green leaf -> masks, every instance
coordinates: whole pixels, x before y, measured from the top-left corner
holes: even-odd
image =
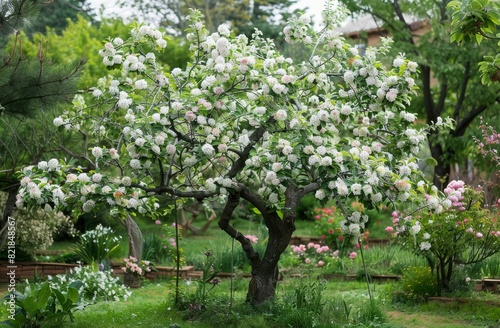
[[[53,294],[55,294],[58,301],[62,306],[66,301],[66,298],[59,290],[55,289],[53,290]]]
[[[434,158],[430,157],[426,159],[425,162],[428,165],[433,166],[437,166],[438,163],[437,162]]]
[[[77,289],[73,287],[69,287],[68,289],[67,298],[71,300],[74,304],[75,303],[78,301],[79,296],[78,291]]]
[[[263,214],[255,207],[253,209],[252,207],[252,211],[256,214],[259,215]]]
[[[475,36],[477,44],[480,44],[483,39],[483,36],[480,34],[475,34]]]
[[[31,317],[35,315],[37,310],[37,305],[33,296],[29,296],[23,301],[22,306],[22,308],[26,311],[27,315],[27,316]]]

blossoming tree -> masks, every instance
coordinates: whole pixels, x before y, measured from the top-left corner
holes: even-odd
[[[426,130],[415,127],[416,116],[404,110],[415,90],[414,76],[418,65],[399,54],[389,71],[376,59],[377,54],[387,50],[388,42],[378,49],[370,48],[363,57],[332,29],[342,11],[329,10],[327,20],[330,24],[322,33],[313,34],[306,16],[292,19],[283,32],[288,42],[302,42],[314,49],[309,63],[297,63],[279,53],[272,42],[256,30],[251,41],[244,36],[233,36],[228,28],[222,24],[216,33],[209,34],[202,23],[203,16],[193,9],[186,39],[191,43],[192,58],[185,70],[177,68],[165,73],[154,55],[167,45],[161,32],[150,27],[137,25],[127,40],[111,37],[101,52],[104,64],[110,68],[110,75],[99,80],[92,93],[95,100],[88,106],[81,97],[76,98],[74,108],[53,121],[63,130],[85,130],[94,133],[96,145],[90,149],[96,169],[88,172],[56,158],[27,168],[22,171],[17,206],[72,207],[88,213],[98,204],[108,205],[111,214],[121,217],[130,212],[157,215],[161,210],[157,197],[188,198],[202,202],[217,199],[225,203],[217,224],[230,236],[239,242],[250,260],[252,277],[247,296],[251,304],[258,304],[274,296],[278,275],[278,259],[288,246],[293,232],[297,205],[304,195],[312,192],[319,200],[336,199],[346,218],[342,225],[345,233],[360,235],[368,216],[347,206],[353,198],[370,208],[388,202],[408,201],[422,193],[414,187],[414,182],[422,180],[416,157],[425,138]],[[254,250],[250,240],[230,224],[233,212],[243,198],[261,213],[269,233],[266,251],[262,256]],[[438,211],[442,208],[435,187],[424,190],[429,196],[417,204]],[[418,185],[424,189],[423,179]]]

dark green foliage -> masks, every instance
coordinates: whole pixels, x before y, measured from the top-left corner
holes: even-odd
[[[148,261],[158,264],[165,262],[169,257],[170,253],[169,252],[168,247],[164,239],[159,236],[155,234],[148,234],[143,240],[143,250],[142,259]]]
[[[299,220],[315,221],[314,214],[314,210],[318,205],[319,207],[319,203],[316,199],[313,194],[308,194],[302,198],[298,206],[297,207],[297,214],[296,219]]]
[[[68,286],[67,290],[63,291],[50,287],[49,282],[44,282],[40,284],[33,283],[26,286],[24,293],[16,292],[15,297],[16,312],[14,316],[14,320],[10,319],[6,321],[11,327],[20,328],[28,327],[33,328],[45,326],[61,327],[68,318],[72,321],[74,320],[73,312],[79,308],[79,303],[80,297],[76,286]],[[10,300],[10,293],[3,299]]]
[[[34,0],[30,1],[22,0],[10,0],[0,2],[0,39],[18,31],[28,24],[38,15],[43,1]]]
[[[92,17],[89,13],[89,4],[87,0],[54,0],[50,1],[44,1],[37,19],[32,22],[25,30],[26,34],[31,38],[34,33],[40,32],[44,33],[48,27],[53,30],[59,35],[68,25],[68,20],[74,21],[77,19],[77,15],[81,15],[87,19],[92,21]]]
[[[53,106],[62,101],[68,101],[76,91],[73,81],[77,78],[77,74],[80,67],[78,64],[72,68],[57,66],[58,67],[47,65],[43,60],[43,49],[41,44],[40,53],[42,58],[38,59],[24,59],[17,57],[11,58],[3,67],[0,71],[0,87],[3,91],[0,95],[0,102],[3,113],[9,115],[17,117],[34,117],[33,111],[42,110]]]

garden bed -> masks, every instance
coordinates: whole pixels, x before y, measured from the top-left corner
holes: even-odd
[[[292,236],[291,238],[290,245],[298,245],[302,244],[306,245],[311,242],[316,243],[320,243],[324,240],[320,237],[312,236]],[[372,246],[387,246],[390,244],[390,240],[385,238],[368,238],[366,242],[367,245]]]
[[[494,306],[500,306],[500,302],[488,300],[483,300],[471,299],[463,298],[435,297],[430,297],[429,296],[428,301],[434,302],[447,303],[472,303],[481,302],[482,304]]]
[[[0,282],[8,282],[10,278],[7,274],[11,270],[15,270],[15,280],[32,279],[36,276],[41,277],[46,277],[50,275],[54,275],[67,273],[72,268],[78,267],[78,264],[53,263],[39,262],[21,262],[11,266],[7,261],[2,261],[0,264]]]

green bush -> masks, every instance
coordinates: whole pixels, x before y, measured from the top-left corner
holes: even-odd
[[[415,267],[408,267],[403,270],[403,276],[401,281],[402,289],[405,294],[402,300],[420,302],[426,301],[429,297],[438,295],[439,291],[439,287],[434,276],[429,267],[419,266]]]

